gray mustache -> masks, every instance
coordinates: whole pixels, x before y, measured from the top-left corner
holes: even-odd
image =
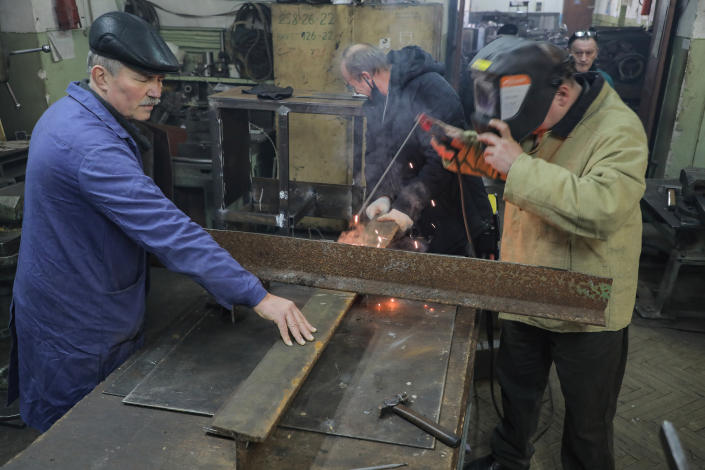
[[[161,99],[157,98],[153,98],[147,97],[149,98],[145,98],[140,104],[142,106],[154,106],[159,104]]]

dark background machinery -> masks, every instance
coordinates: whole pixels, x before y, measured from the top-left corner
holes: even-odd
[[[638,111],[646,69],[651,33],[640,27],[595,27],[598,32],[599,55],[597,61],[597,66],[607,72],[614,80],[615,89],[626,104],[636,111]]]

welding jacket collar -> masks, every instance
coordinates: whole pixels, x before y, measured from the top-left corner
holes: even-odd
[[[576,74],[575,79],[582,87],[582,92],[576,101],[571,107],[566,114],[551,130],[553,135],[562,138],[566,138],[573,130],[583,118],[588,109],[598,96],[603,88],[605,80],[599,72],[593,72],[589,71],[584,73]]]

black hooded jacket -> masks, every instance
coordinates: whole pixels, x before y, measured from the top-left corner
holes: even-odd
[[[459,97],[442,75],[444,67],[418,46],[409,46],[397,51],[391,51],[387,57],[392,66],[388,96],[379,95],[373,100],[368,100],[364,106],[367,121],[365,167],[366,184],[368,191],[374,187],[414,125],[416,116],[422,112],[457,127],[465,128],[464,114]],[[430,145],[430,135],[417,127],[372,199],[387,195],[392,202],[392,207],[408,215],[415,223],[415,227],[420,234],[432,238],[430,252],[459,254],[464,249],[466,238],[463,224],[458,176],[444,169],[440,158]],[[491,222],[491,209],[481,177],[462,176],[467,218],[473,240],[488,229]]]

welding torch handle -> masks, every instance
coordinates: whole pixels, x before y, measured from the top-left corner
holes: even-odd
[[[399,404],[391,408],[395,413],[433,436],[448,446],[454,448],[460,445],[461,439],[454,433],[447,430],[441,426],[431,421],[427,418],[417,413],[410,408],[400,404]]]
[[[415,130],[419,124],[419,119],[416,119],[414,125],[409,132],[405,139],[402,143],[394,156],[376,184],[363,203],[356,216],[359,217],[367,206],[386,175],[393,165],[395,161],[400,154],[402,150]]]

